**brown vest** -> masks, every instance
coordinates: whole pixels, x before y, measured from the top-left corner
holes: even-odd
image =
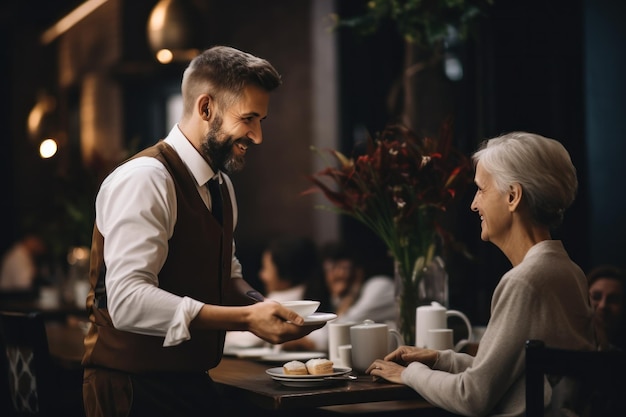
[[[223,226],[213,217],[198,193],[194,180],[178,155],[169,145],[162,141],[134,156],[148,156],[156,158],[164,164],[173,178],[176,191],[178,214],[173,234],[169,242],[168,256],[159,274],[159,288],[180,296],[188,296],[207,304],[220,305],[229,286],[231,270],[233,227],[233,214],[229,193],[225,184],[220,185],[223,198]],[[117,330],[113,326],[106,305],[106,290],[104,284],[105,269],[103,259],[103,249],[104,237],[94,225],[91,253],[90,278],[91,290],[86,302],[92,324],[85,339],[86,352],[83,359],[84,367],[99,366],[131,372],[160,372],[164,371],[193,372],[203,372],[216,366],[221,361],[225,332],[210,330],[193,332],[191,339],[176,346],[162,347],[164,338]]]

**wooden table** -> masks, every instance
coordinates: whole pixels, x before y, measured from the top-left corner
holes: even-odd
[[[265,412],[272,411],[288,415],[306,413],[313,409],[321,409],[338,413],[355,414],[366,414],[372,412],[386,412],[410,409],[413,416],[436,416],[451,415],[431,405],[412,389],[404,385],[393,384],[385,381],[374,381],[370,375],[359,375],[356,381],[340,381],[329,386],[305,388],[296,388],[286,387],[273,380],[265,371],[269,368],[279,366],[250,360],[225,357],[219,365],[208,373],[222,389],[227,396],[237,400],[237,404],[244,404]]]
[[[64,322],[69,317],[78,317],[84,319],[88,317],[86,308],[73,303],[69,303],[61,302],[50,305],[43,303],[39,300],[26,300],[2,298],[0,301],[0,309],[7,311],[26,312],[37,312],[41,313],[46,321],[55,321]]]
[[[225,356],[217,367],[208,372],[225,395],[225,402],[236,409],[230,415],[236,416],[259,415],[271,415],[287,416],[296,415],[300,417],[317,416],[330,416],[346,414],[355,415],[384,415],[421,417],[448,416],[454,415],[430,404],[409,387],[382,381],[375,381],[369,375],[359,375],[356,381],[340,381],[335,384],[321,387],[301,388],[285,387],[272,379],[265,370],[281,365]],[[84,334],[80,327],[55,322],[46,324],[50,352],[55,361],[72,370],[81,371],[80,361],[84,352],[83,341]]]

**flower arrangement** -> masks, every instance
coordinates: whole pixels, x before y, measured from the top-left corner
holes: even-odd
[[[335,163],[327,162],[327,167],[309,177],[315,186],[305,192],[321,191],[332,204],[331,209],[352,217],[370,228],[385,244],[396,262],[397,274],[401,279],[398,297],[400,307],[399,326],[407,344],[414,339],[415,309],[417,305],[417,291],[423,271],[434,257],[436,236],[449,237],[438,220],[470,180],[471,165],[469,159],[451,145],[452,134],[449,125],[445,123],[438,139],[421,137],[402,125],[389,125],[374,139],[368,138],[366,152],[355,159],[347,157],[337,150],[328,150]]]

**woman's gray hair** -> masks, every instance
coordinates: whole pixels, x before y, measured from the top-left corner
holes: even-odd
[[[184,114],[190,114],[193,110],[194,102],[200,94],[210,94],[222,109],[227,107],[240,97],[245,87],[251,85],[255,85],[270,93],[281,85],[281,76],[271,64],[266,60],[234,48],[223,46],[216,46],[206,50],[192,60],[183,75],[182,84],[182,90]]]
[[[522,188],[522,198],[526,203],[535,222],[554,228],[558,227],[562,223],[564,211],[571,205],[576,196],[578,185],[576,171],[568,152],[562,144],[555,140],[535,134],[524,132],[512,132],[495,138],[484,141],[479,149],[472,157],[475,166],[480,162],[483,169],[493,176],[497,189],[502,193],[508,193],[512,184],[520,184]]]

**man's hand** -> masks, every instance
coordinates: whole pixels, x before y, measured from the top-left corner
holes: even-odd
[[[248,323],[248,330],[268,342],[275,344],[280,344],[292,340],[298,339],[319,328],[324,327],[325,323],[310,325],[304,323],[304,319],[293,311],[286,308],[277,302],[271,300],[267,300],[247,307],[250,311]]]

